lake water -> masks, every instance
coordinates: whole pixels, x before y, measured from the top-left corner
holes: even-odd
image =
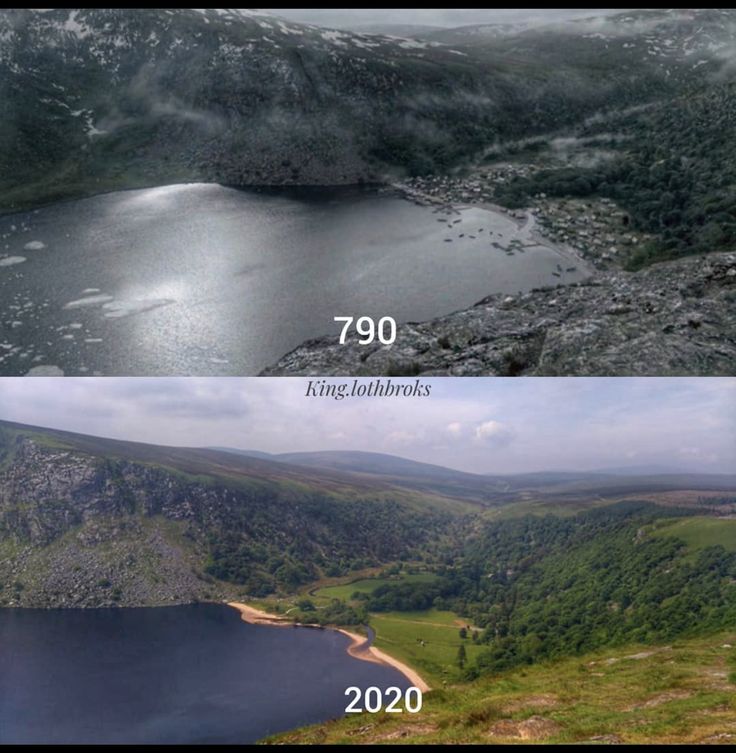
[[[397,322],[422,321],[473,305],[487,295],[579,280],[584,276],[582,265],[541,244],[506,215],[472,206],[450,215],[375,191],[246,192],[216,185],[190,184],[115,193],[63,203],[30,212],[0,217],[0,374],[24,374],[33,368],[54,366],[68,375],[253,375],[307,339],[341,331],[334,316],[392,316]]]
[[[345,651],[350,639],[332,630],[255,626],[244,623],[235,610],[220,604],[143,609],[41,610],[0,609],[0,743],[250,743],[270,734],[342,716],[347,702],[344,692],[348,686],[408,687],[410,683],[393,668],[352,658]]]

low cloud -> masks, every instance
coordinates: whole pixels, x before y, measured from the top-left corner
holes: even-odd
[[[488,420],[478,425],[475,430],[475,436],[476,440],[496,445],[506,445],[512,441],[513,437],[513,433],[509,427],[495,420]]]
[[[455,438],[459,437],[463,430],[463,425],[459,422],[453,422],[448,424],[446,428],[447,433],[451,436]]]
[[[432,26],[448,28],[468,25],[521,23],[533,25],[541,25],[560,22],[572,19],[622,12],[621,10],[598,9],[345,9],[329,8],[331,9],[265,9],[266,11],[293,21],[324,26],[359,30],[363,25],[386,24]]]
[[[736,379],[717,378],[577,379],[426,379],[432,393],[429,399],[392,399],[370,398],[338,401],[305,396],[307,380],[296,378],[5,378],[0,381],[0,419],[88,434],[164,445],[223,446],[277,453],[326,450],[347,450],[390,453],[415,460],[480,473],[507,473],[544,470],[595,470],[647,464],[681,471],[736,472]],[[330,379],[326,382],[340,384],[344,379]]]

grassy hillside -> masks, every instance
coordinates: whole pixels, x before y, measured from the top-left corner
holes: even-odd
[[[431,687],[441,687],[447,683],[460,681],[464,671],[458,664],[458,651],[462,644],[466,656],[465,664],[474,664],[484,648],[471,640],[472,626],[455,613],[447,610],[430,609],[420,611],[371,613],[369,622],[376,632],[375,646],[415,668]],[[466,627],[467,637],[461,638],[459,632]]]
[[[656,537],[673,537],[683,540],[692,554],[708,547],[719,546],[730,552],[736,551],[736,519],[695,517],[658,526],[652,535]]]
[[[373,744],[378,743],[464,743],[487,744],[518,743],[728,743],[736,739],[736,633],[728,631],[702,638],[674,642],[654,647],[630,644],[609,650],[499,673],[470,683],[432,691],[426,694],[420,714],[362,714],[270,738],[269,743]]]

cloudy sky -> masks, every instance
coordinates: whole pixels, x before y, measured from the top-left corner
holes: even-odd
[[[403,24],[448,27],[477,24],[502,23],[517,23],[521,22],[539,24],[617,12],[608,9],[356,9],[263,9],[297,22],[352,29],[367,24]]]
[[[540,470],[578,470],[655,465],[681,471],[736,472],[736,379],[680,378],[440,379],[422,380],[432,388],[430,398],[354,398],[342,400],[306,397],[307,378],[104,378],[5,378],[0,381],[0,418],[104,436],[170,445],[223,446],[274,452],[344,449],[383,452],[469,471],[498,473]],[[391,380],[395,383],[414,384],[414,379]],[[354,380],[326,380],[333,385]]]

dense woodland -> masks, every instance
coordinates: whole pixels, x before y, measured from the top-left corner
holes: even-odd
[[[736,116],[736,85],[730,83],[710,87],[664,103],[631,113],[621,113],[590,125],[580,133],[580,137],[595,138],[592,144],[619,151],[617,158],[586,168],[544,169],[527,178],[518,178],[499,192],[499,200],[509,206],[521,206],[532,196],[539,193],[561,197],[609,197],[629,212],[633,228],[657,235],[659,240],[637,252],[629,261],[630,266],[637,267],[656,260],[725,249],[736,242]]]
[[[564,518],[549,515],[489,523],[456,553],[447,552],[446,564],[438,569],[439,579],[428,583],[398,583],[379,586],[364,600],[367,611],[412,610],[431,608],[451,609],[468,618],[468,622],[483,629],[479,640],[489,647],[466,672],[469,677],[543,660],[631,642],[654,643],[728,627],[736,622],[736,554],[714,545],[691,555],[675,536],[652,537],[651,524],[663,518],[691,515],[690,511],[666,509],[647,503],[626,502]]]
[[[352,502],[340,501],[326,494],[304,492],[293,498],[291,510],[275,504],[233,508],[219,528],[209,530],[209,562],[205,570],[211,576],[245,586],[250,595],[260,597],[281,589],[288,591],[315,580],[322,575],[337,576],[392,560],[426,556],[442,537],[442,531],[452,527],[452,516],[443,513],[417,512],[391,501],[359,500]],[[293,535],[284,536],[278,531],[293,527]]]

